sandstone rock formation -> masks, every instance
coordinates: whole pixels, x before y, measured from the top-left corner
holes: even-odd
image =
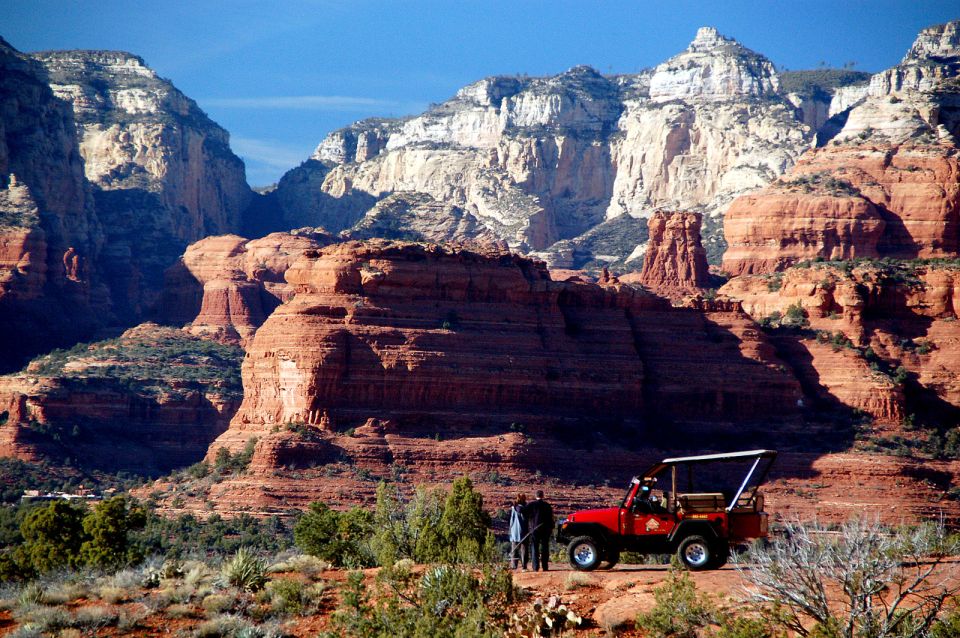
[[[194,103],[129,53],[96,51],[46,52],[30,57],[0,41],[0,270],[0,370],[17,369],[29,356],[88,337],[105,325],[131,325],[153,310],[165,271],[189,243],[209,234],[238,230],[250,195],[241,161],[229,151],[227,134],[207,118]]]
[[[250,240],[234,235],[208,237],[191,245],[177,264],[167,271],[161,305],[163,320],[183,326],[189,333],[225,343],[246,344],[256,330],[277,306],[292,297],[293,289],[284,279],[285,272],[304,251],[318,248],[330,242],[330,237],[318,230],[303,229],[286,233],[274,233],[260,239]]]
[[[174,329],[144,323],[113,340],[81,345],[69,351],[57,351],[37,359],[19,373],[0,377],[0,408],[4,423],[0,427],[0,454],[30,461],[45,460],[66,461],[82,468],[155,474],[200,461],[211,441],[224,430],[240,403],[239,363],[243,352],[238,348],[206,342]]]
[[[960,274],[955,263],[933,262],[919,265],[867,262],[846,266],[828,263],[787,269],[783,274],[737,277],[720,289],[720,293],[740,300],[745,311],[759,321],[767,317],[787,314],[791,307],[804,311],[810,330],[806,336],[787,334],[774,340],[783,359],[801,363],[806,370],[795,367],[799,377],[815,388],[809,393],[823,401],[835,401],[870,414],[883,421],[897,423],[910,413],[930,423],[949,423],[960,414],[960,386],[955,382],[960,371],[960,328],[956,327],[957,306],[956,293],[960,291]]]
[[[647,218],[656,208],[693,209],[719,215],[735,195],[763,186],[787,169],[812,139],[813,131],[799,121],[794,106],[780,94],[777,74],[769,60],[704,27],[687,50],[648,72],[607,78],[589,67],[577,67],[551,78],[490,77],[463,88],[453,98],[419,116],[400,120],[368,120],[329,135],[307,162],[286,174],[269,200],[281,213],[276,228],[319,224],[332,231],[348,230],[379,200],[394,193],[418,193],[443,203],[446,209],[417,208],[378,210],[378,225],[362,222],[365,238],[375,232],[391,236],[389,220],[396,212],[398,225],[418,234],[437,226],[441,212],[450,219],[442,224],[457,240],[492,237],[507,242],[511,248],[534,253],[557,267],[579,268],[586,264],[638,268],[643,236],[635,243],[596,240],[598,235],[610,236],[601,226],[623,216]],[[721,242],[711,223],[706,243],[718,258]],[[644,234],[645,224],[634,224]]]
[[[78,264],[97,259],[102,243],[101,227],[93,209],[93,200],[83,174],[83,163],[75,137],[71,109],[56,99],[46,83],[43,67],[0,40],[0,268],[0,371],[45,348],[75,341],[96,323],[95,314],[106,305],[95,278],[68,277],[63,258],[69,251]]]
[[[638,283],[667,296],[675,296],[697,291],[708,286],[709,275],[706,253],[702,245],[700,236],[701,216],[696,213],[677,212],[673,213],[659,211],[649,218],[649,239]]]
[[[521,424],[527,432],[562,438],[588,425],[598,433],[635,432],[629,438],[658,438],[657,419],[720,424],[739,419],[750,422],[775,414],[786,419],[799,398],[797,384],[781,372],[769,344],[737,308],[684,309],[620,284],[597,285],[580,282],[552,282],[542,265],[505,253],[476,252],[382,242],[349,242],[306,253],[285,273],[297,294],[274,311],[251,341],[243,369],[246,398],[230,429],[211,448],[239,449],[253,436],[266,453],[272,436],[296,424],[323,436],[379,422],[377,437],[401,437],[501,436],[513,424]],[[676,349],[680,341],[706,355],[691,358]],[[687,381],[696,373],[704,381],[693,387]]]
[[[902,258],[953,257],[960,249],[960,163],[960,93],[955,75],[960,72],[960,46],[955,42],[956,22],[925,30],[900,66],[873,77],[869,96],[847,113],[844,126],[827,145],[808,152],[788,174],[758,194],[743,196],[732,204],[723,223],[729,248],[723,259],[723,269],[732,274],[771,272],[808,258],[839,259],[882,256]],[[928,40],[939,33],[935,48]]]

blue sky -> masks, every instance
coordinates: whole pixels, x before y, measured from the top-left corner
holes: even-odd
[[[454,0],[277,0],[263,3],[244,0],[143,1],[3,0],[0,34],[19,50],[68,49],[118,49],[134,52],[198,103],[209,115],[231,133],[233,149],[246,160],[250,184],[268,184],[307,157],[326,133],[363,117],[411,114],[452,95],[459,87],[487,75],[525,73],[532,75],[555,74],[577,64],[590,64],[605,73],[631,73],[660,62],[685,48],[699,26],[711,25],[788,69],[814,68],[822,62],[834,67],[856,60],[858,69],[876,71],[897,63],[922,27],[960,17],[957,1],[912,0],[682,1]]]

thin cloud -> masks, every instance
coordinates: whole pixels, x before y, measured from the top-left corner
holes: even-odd
[[[371,109],[394,109],[416,106],[394,101],[352,96],[322,95],[308,95],[304,96],[275,96],[253,97],[213,98],[202,100],[201,104],[209,107],[251,109],[285,109],[308,110],[337,111],[367,111]]]
[[[231,137],[231,146],[235,152],[245,160],[274,168],[286,170],[298,165],[308,156],[310,151],[280,144],[268,140],[240,137]]]

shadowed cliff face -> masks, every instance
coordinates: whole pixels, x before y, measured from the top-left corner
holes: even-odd
[[[208,119],[191,100],[161,79],[137,57],[121,52],[91,51],[49,52],[27,57],[0,40],[0,329],[0,370],[18,369],[29,356],[88,338],[105,326],[125,326],[140,320],[155,306],[164,273],[189,243],[207,235],[240,229],[242,212],[250,197],[241,161],[229,151],[227,133]]]

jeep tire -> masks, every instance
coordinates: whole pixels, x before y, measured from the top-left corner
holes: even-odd
[[[684,538],[677,547],[677,556],[682,565],[691,571],[699,571],[712,568],[717,557],[717,553],[714,546],[705,537],[698,535],[692,535]]]
[[[602,559],[602,555],[600,547],[594,538],[590,536],[580,536],[572,539],[568,546],[568,556],[570,564],[574,569],[581,571],[593,571],[598,567]]]
[[[606,550],[604,557],[604,561],[605,565],[604,569],[613,569],[613,567],[617,565],[620,559],[620,553],[618,549],[611,548]]]

